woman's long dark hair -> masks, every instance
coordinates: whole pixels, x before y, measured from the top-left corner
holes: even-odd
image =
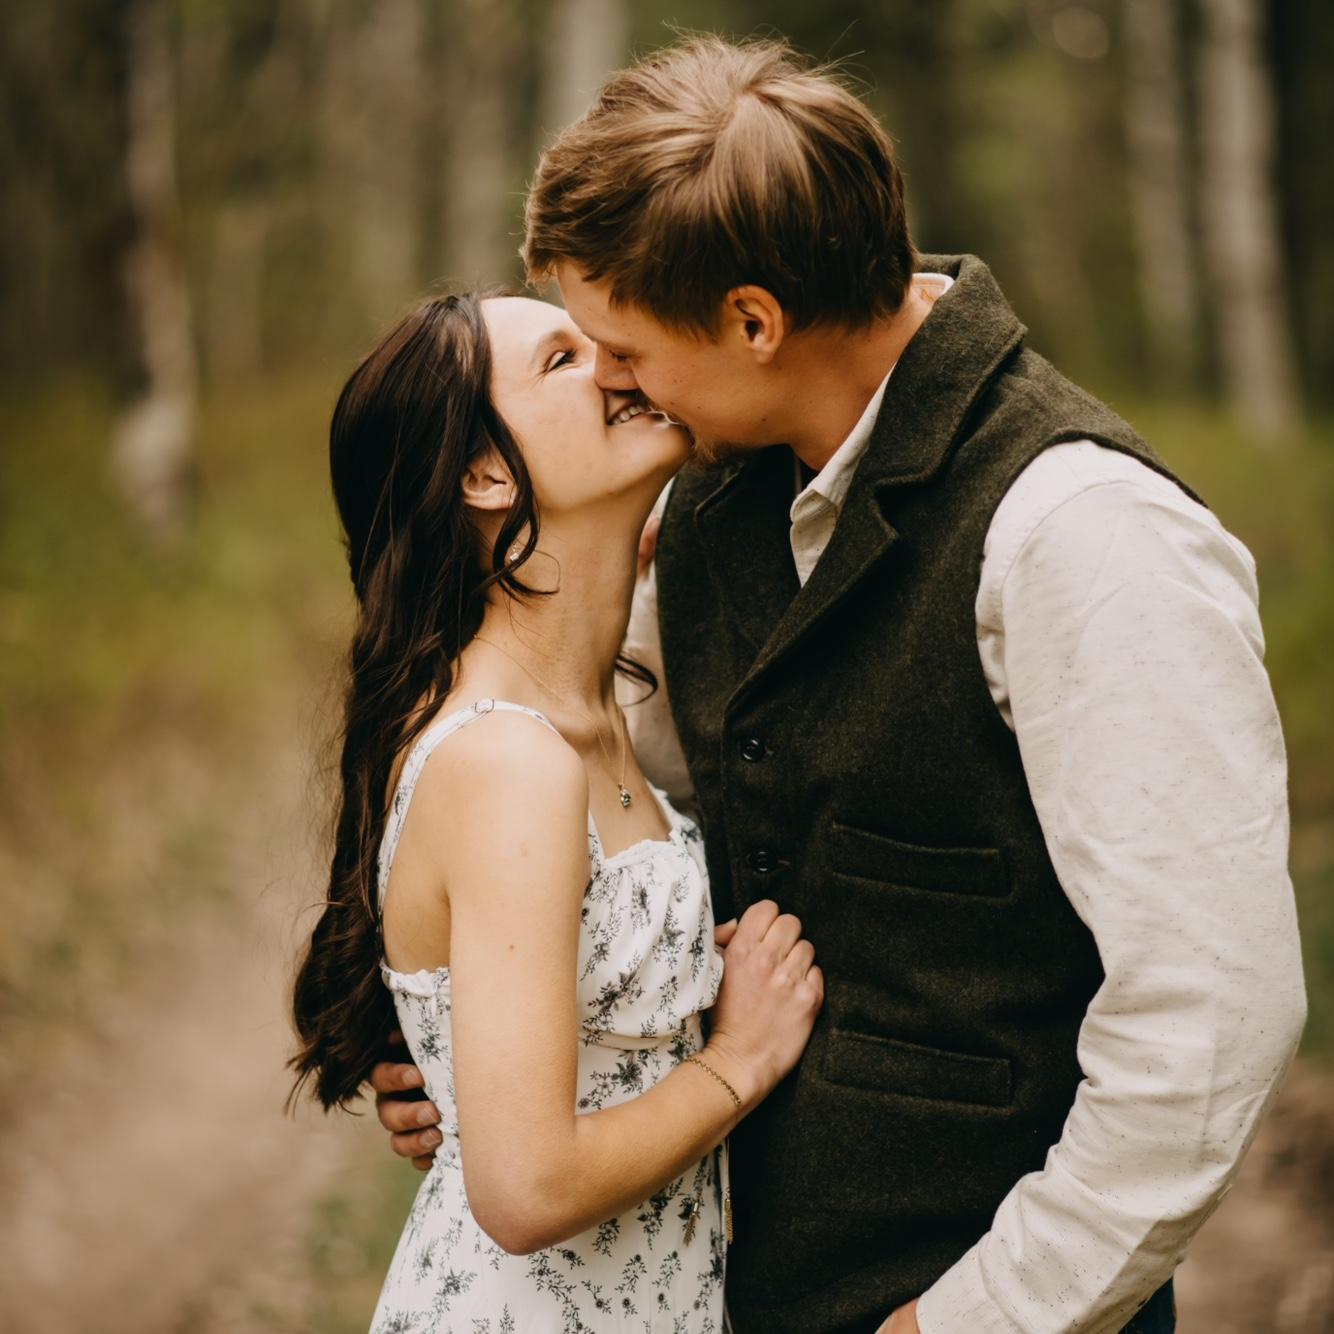
[[[478,296],[473,294],[426,300],[400,322],[353,372],[338,399],[330,428],[330,466],[357,604],[340,764],[341,789],[327,898],[294,983],[293,1007],[300,1048],[289,1063],[297,1075],[294,1094],[313,1076],[313,1095],[328,1109],[354,1099],[396,1025],[392,1001],[380,978],[381,940],[377,893],[377,864],[395,759],[431,721],[430,702],[448,694],[458,654],[479,629],[489,589],[497,585],[513,596],[532,594],[515,573],[535,548],[538,532],[537,504],[520,449],[490,400],[491,354]],[[516,498],[496,537],[488,570],[479,562],[479,540],[462,499],[461,484],[470,461],[493,448],[514,480]],[[506,555],[522,533],[520,551]]]

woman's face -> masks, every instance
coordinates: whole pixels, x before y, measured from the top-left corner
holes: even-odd
[[[634,392],[600,390],[594,379],[595,345],[583,336],[563,310],[539,300],[506,297],[487,299],[481,304],[493,351],[492,394],[495,407],[520,444],[544,518],[580,510],[602,510],[618,500],[646,510],[667,480],[689,456],[689,434],[657,412],[644,411],[642,397]]]

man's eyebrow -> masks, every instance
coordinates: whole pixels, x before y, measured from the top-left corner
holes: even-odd
[[[533,370],[543,363],[552,348],[570,341],[570,335],[567,329],[556,328],[549,331],[538,340],[529,366]]]
[[[623,345],[617,340],[601,338],[577,325],[582,336],[613,355],[628,355],[624,350]],[[622,350],[613,352],[614,347]]]

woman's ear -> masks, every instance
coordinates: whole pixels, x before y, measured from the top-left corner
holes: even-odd
[[[463,476],[461,489],[464,502],[472,508],[491,512],[508,510],[514,504],[515,488],[513,480],[498,453],[492,448],[478,455],[468,466]]]

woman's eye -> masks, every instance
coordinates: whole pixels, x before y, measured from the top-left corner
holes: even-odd
[[[553,355],[545,368],[547,372],[553,371],[563,365],[571,363],[575,360],[575,352],[571,349],[567,349]]]

